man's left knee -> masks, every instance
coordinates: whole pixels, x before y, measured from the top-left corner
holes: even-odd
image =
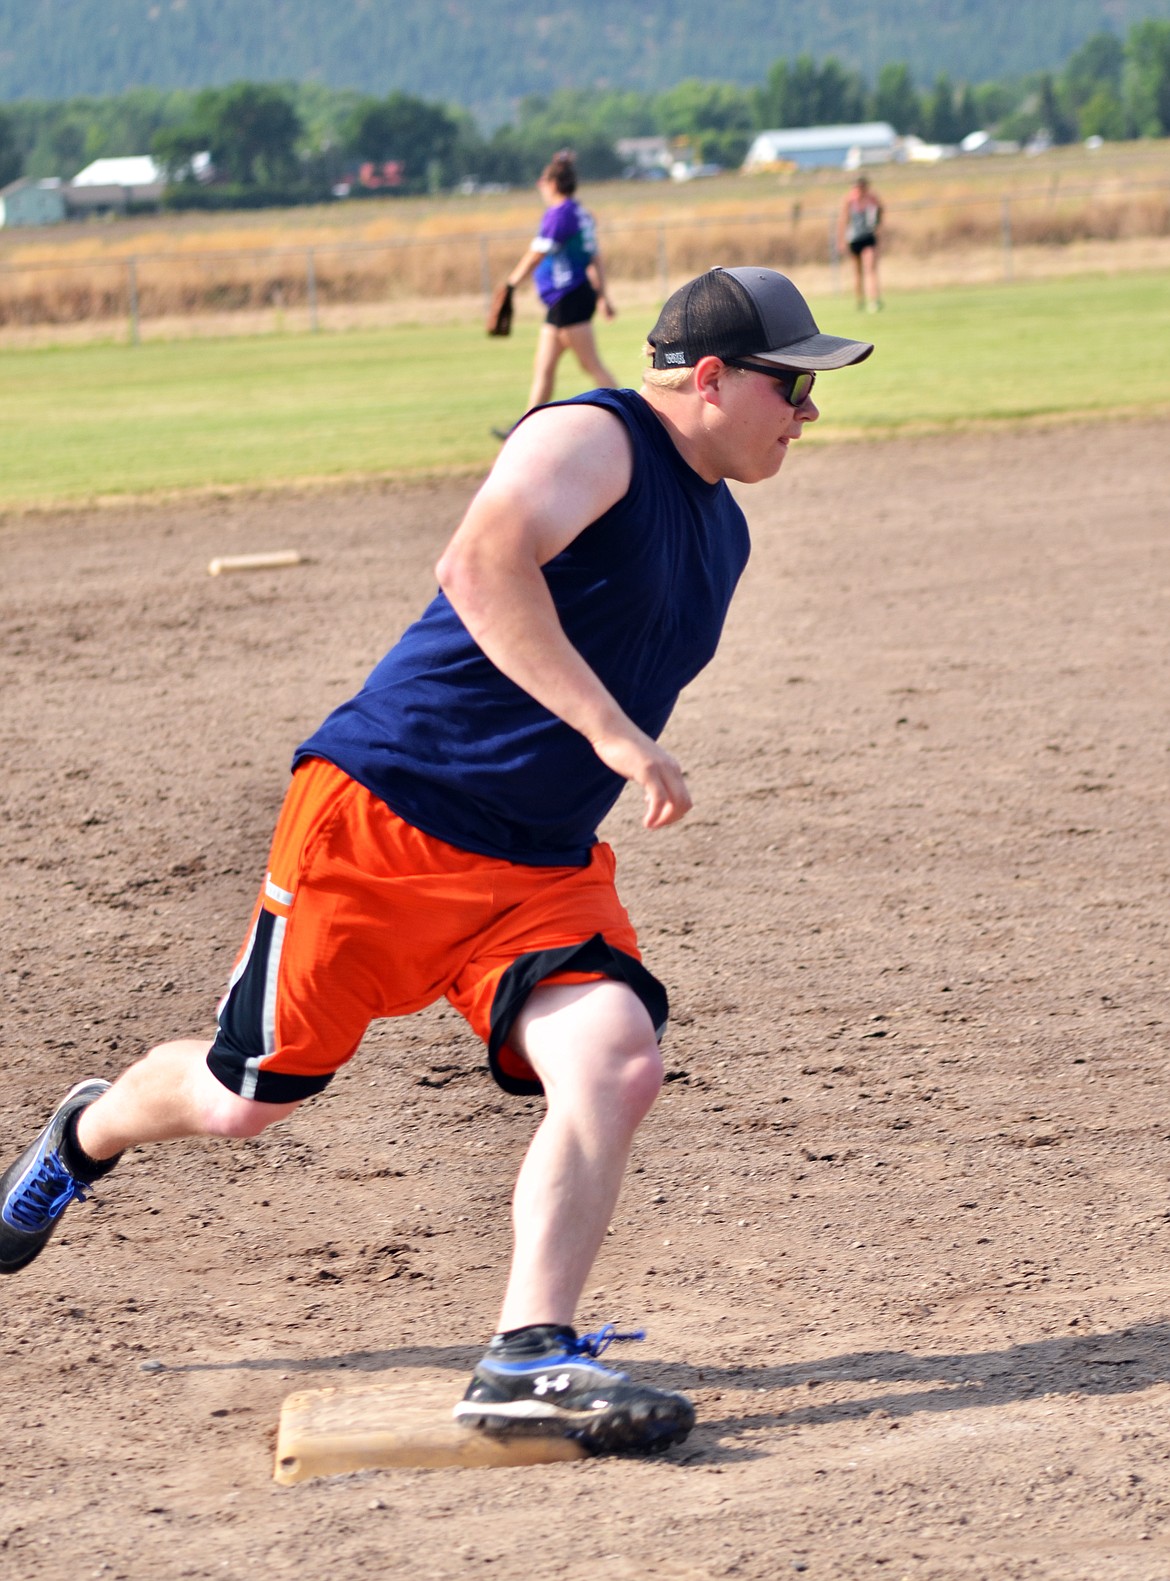
[[[651,1038],[626,1054],[620,1061],[616,1075],[617,1096],[623,1112],[635,1123],[641,1120],[654,1104],[664,1082],[664,1062],[656,1040]]]

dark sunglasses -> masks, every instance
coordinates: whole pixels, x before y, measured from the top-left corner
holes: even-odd
[[[742,360],[728,360],[726,365],[762,374],[774,379],[782,386],[783,398],[791,406],[798,408],[806,403],[810,397],[816,380],[815,372],[786,369]]]

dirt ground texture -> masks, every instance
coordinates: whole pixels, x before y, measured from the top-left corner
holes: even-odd
[[[539,1112],[492,1087],[478,1046],[447,1007],[377,1028],[328,1093],[255,1142],[178,1142],[133,1152],[33,1265],[3,1283],[0,1575],[24,1578],[415,1577],[892,1577],[1164,1580],[1170,1573],[1170,1121],[1165,1106],[1170,558],[1165,506],[1170,424],[1075,425],[887,443],[800,446],[778,480],[743,493],[756,545],[718,660],[682,700],[667,738],[687,766],[697,805],[679,828],[647,835],[627,794],[607,826],[646,955],[673,995],[666,1091],[639,1136],[628,1184],[588,1291],[582,1324],[646,1325],[648,1338],[607,1358],[697,1400],[697,1430],[666,1457],[508,1470],[370,1472],[283,1489],[272,1481],[274,1432],[283,1397],[306,1387],[414,1382],[447,1409],[493,1326],[508,1252],[510,1181]],[[433,561],[474,485],[460,483],[16,517],[0,526],[4,772],[0,793],[4,1081],[0,1141],[7,1162],[78,1076],[113,1075],[154,1040],[208,1030],[251,906],[293,746],[362,676],[431,593]],[[292,546],[313,558],[295,569],[211,579],[211,556]]]

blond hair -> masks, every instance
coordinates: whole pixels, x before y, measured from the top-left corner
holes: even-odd
[[[679,390],[686,386],[693,370],[688,367],[665,369],[656,369],[653,365],[655,350],[651,342],[645,341],[641,352],[651,365],[643,369],[643,383],[659,390]]]
[[[644,384],[660,390],[675,391],[683,389],[687,384],[693,372],[693,368],[688,366],[668,369],[657,369],[652,365],[656,348],[647,340],[642,347],[643,356],[649,361],[650,366],[643,369],[642,379]],[[742,374],[748,371],[726,364],[728,371],[733,373]]]

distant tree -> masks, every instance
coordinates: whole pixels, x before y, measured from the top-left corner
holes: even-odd
[[[458,123],[441,107],[400,92],[393,92],[384,100],[367,100],[356,107],[342,133],[345,145],[361,159],[380,163],[393,161],[402,164],[405,186],[418,191],[425,188],[434,176],[438,182],[450,178],[453,155],[459,135]]]
[[[1124,102],[1127,118],[1138,136],[1160,137],[1170,133],[1170,22],[1149,20],[1134,25],[1128,33],[1125,46],[1124,85]]]
[[[687,79],[656,97],[656,108],[660,129],[669,135],[685,135],[705,131],[751,131],[753,126],[750,99],[746,92],[728,84]]]
[[[804,54],[791,63],[785,59],[777,60],[770,69],[760,100],[761,122],[764,128],[800,127],[815,124],[819,107],[819,74],[813,56]]]
[[[1078,112],[1104,88],[1118,101],[1120,97],[1124,52],[1123,42],[1111,33],[1101,32],[1090,37],[1067,61],[1060,75],[1060,86],[1063,99],[1074,113]]]
[[[971,92],[976,114],[976,127],[987,129],[999,129],[1000,123],[1016,109],[1022,94],[1003,83],[993,81],[978,84],[972,87]]]
[[[699,162],[731,166],[741,165],[751,140],[755,124],[751,93],[732,85],[688,79],[654,98],[656,129],[669,137],[685,139]]]
[[[562,88],[547,94],[526,96],[519,103],[517,123],[520,128],[539,136],[539,129],[559,125],[580,125],[613,138],[652,135],[662,130],[658,110],[660,96],[633,90],[598,91],[592,88],[578,89]]]
[[[323,153],[341,149],[344,144],[345,132],[357,110],[368,101],[370,96],[353,89],[336,89],[328,87],[318,81],[307,80],[297,83],[294,93],[294,102],[302,124],[302,144],[311,151]]]
[[[968,84],[962,84],[956,97],[955,110],[958,132],[960,140],[969,133],[983,128],[973,88]]]
[[[871,103],[871,112],[874,119],[888,122],[899,134],[918,133],[922,120],[922,107],[908,65],[904,63],[888,63],[881,68]]]
[[[1052,75],[1045,72],[1041,77],[1039,85],[1039,112],[1042,123],[1054,143],[1065,144],[1072,142],[1077,134],[1077,122],[1062,102]]]
[[[87,124],[80,114],[69,114],[62,117],[51,130],[48,141],[57,167],[55,173],[67,179],[72,177],[89,162],[87,139]]]
[[[961,123],[958,113],[955,90],[948,75],[941,72],[937,77],[924,107],[925,136],[932,142],[947,145],[956,144],[964,134],[960,129]]]
[[[1062,100],[1070,116],[1075,120],[1077,134],[1081,139],[1096,135],[1111,141],[1126,138],[1129,130],[1122,101],[1122,86],[1125,51],[1122,41],[1113,34],[1103,32],[1090,37],[1067,61],[1059,77],[1059,83]]]
[[[497,183],[510,186],[524,184],[534,180],[548,160],[548,153],[541,161],[518,137],[515,127],[505,125],[497,128],[489,138],[482,137],[477,128],[463,128],[455,149],[455,176],[483,183]]]
[[[1123,106],[1119,98],[1109,88],[1101,86],[1080,109],[1078,115],[1078,132],[1081,139],[1097,136],[1109,141],[1123,141],[1128,135],[1128,127]]]
[[[552,154],[559,148],[569,147],[575,152],[577,170],[581,179],[588,181],[610,180],[621,174],[622,162],[617,154],[612,138],[587,126],[569,124],[551,128],[554,134],[551,140],[543,139],[538,145],[529,143],[528,148],[532,162],[528,167],[538,172],[544,168]]]
[[[197,153],[207,150],[210,138],[209,133],[191,124],[184,126],[163,128],[154,134],[150,144],[150,152],[155,161],[164,172],[169,182],[176,182],[189,175],[193,158]]]
[[[189,92],[137,88],[109,98],[89,98],[72,101],[71,110],[86,127],[86,154],[89,159],[143,154],[150,149],[155,135],[162,128],[176,126],[189,119],[195,95]]]
[[[302,162],[297,149],[303,126],[290,92],[273,85],[239,82],[224,88],[203,90],[193,97],[188,116],[176,125],[161,128],[152,139],[151,152],[167,172],[170,183],[166,202],[175,207],[232,207],[286,201],[297,196],[319,197],[328,191],[321,169]],[[215,187],[202,188],[189,176],[193,154],[208,151],[217,180]]]
[[[497,182],[509,185],[528,185],[534,182],[558,148],[570,148],[575,152],[578,175],[585,181],[613,179],[622,173],[623,163],[616,151],[612,137],[583,123],[547,122],[542,119],[520,127],[502,125],[486,140],[476,136],[461,136],[456,152],[456,174],[483,182]]]
[[[860,76],[848,70],[830,56],[819,67],[811,55],[803,54],[793,61],[782,59],[773,63],[763,88],[756,93],[755,106],[758,126],[765,129],[833,124],[858,121],[865,113],[866,93]]]
[[[501,133],[492,143],[518,164],[522,173],[513,179],[526,183],[534,180],[558,148],[571,147],[577,156],[577,170],[583,180],[604,180],[620,175],[623,166],[614,146],[617,136],[643,134],[630,128],[631,102],[618,95],[618,115],[612,123],[601,109],[603,98],[580,90],[560,90],[549,95],[530,95],[521,102],[518,121],[509,138]],[[645,120],[634,117],[634,126],[646,126]],[[658,129],[653,120],[647,130]]]
[[[829,125],[861,122],[865,114],[866,93],[860,74],[847,70],[836,58],[830,57],[822,62],[818,76],[817,118],[815,124]]]
[[[653,96],[645,92],[629,90],[616,90],[600,93],[590,90],[586,96],[592,108],[593,124],[597,129],[605,131],[613,138],[653,135],[658,129]],[[744,91],[743,98],[751,114],[751,91]]]
[[[209,150],[217,173],[230,183],[242,186],[278,186],[294,182],[300,172],[295,148],[303,126],[289,94],[273,85],[242,82],[220,89],[204,90],[196,99],[193,120],[185,130],[197,137],[204,133],[203,147]]]
[[[23,155],[18,143],[16,129],[12,118],[0,109],[0,188],[19,177],[23,167]]]

